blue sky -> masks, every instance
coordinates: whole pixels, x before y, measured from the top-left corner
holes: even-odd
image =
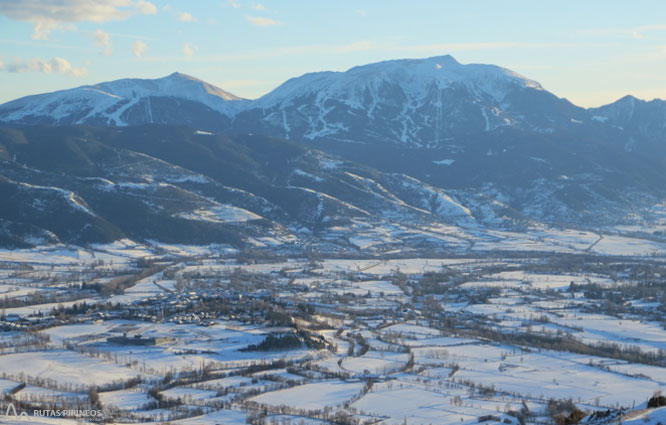
[[[666,98],[666,3],[662,1],[563,1],[553,2],[519,1],[432,1],[262,0],[258,1],[228,0],[165,1],[149,0],[0,0],[0,102],[31,94],[128,77],[157,78],[178,71],[200,78],[242,97],[256,98],[288,79],[309,72],[327,70],[343,71],[353,66],[388,59],[425,57],[450,54],[463,63],[490,63],[504,66],[540,82],[545,88],[582,106],[597,106],[630,94],[646,99]]]

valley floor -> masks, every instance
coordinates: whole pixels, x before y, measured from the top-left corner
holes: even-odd
[[[0,392],[3,397],[2,414],[11,402],[18,412],[39,409],[101,410],[107,423],[232,424],[404,424],[547,423],[578,409],[586,413],[622,408],[629,424],[666,416],[660,409],[646,410],[648,399],[666,386],[666,334],[664,326],[666,291],[666,244],[649,238],[637,238],[626,230],[613,234],[544,230],[525,235],[502,232],[475,240],[473,248],[429,255],[425,250],[401,259],[396,252],[290,256],[270,245],[242,252],[222,246],[208,247],[138,244],[127,240],[85,248],[59,246],[0,251]],[[76,418],[0,417],[1,423],[75,424]],[[373,244],[358,235],[358,244]]]

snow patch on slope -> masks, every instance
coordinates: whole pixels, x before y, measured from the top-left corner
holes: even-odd
[[[202,221],[216,223],[236,223],[245,222],[253,220],[261,219],[261,216],[244,209],[230,205],[226,204],[210,207],[212,208],[203,208],[188,212],[176,214],[177,217],[189,220]]]
[[[49,186],[41,186],[29,184],[30,183],[20,182],[20,186],[27,189],[51,192],[61,197],[74,209],[85,213],[92,216],[95,215],[88,207],[84,200],[73,192],[65,189]],[[36,202],[40,201],[37,197],[35,201]]]
[[[470,209],[461,204],[458,200],[448,194],[442,189],[436,188],[407,175],[401,175],[403,188],[416,196],[416,202],[418,207],[431,212],[437,216],[465,224],[472,225],[477,222]]]

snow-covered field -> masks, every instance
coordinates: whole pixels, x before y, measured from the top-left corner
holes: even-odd
[[[117,381],[130,379],[142,374],[136,371],[124,366],[90,357],[76,352],[61,350],[34,352],[0,355],[0,370],[9,377],[21,379],[21,376],[52,381],[55,385],[65,387],[70,385],[75,387],[88,386],[92,382],[101,386]]]
[[[302,385],[287,389],[266,393],[249,400],[259,403],[276,406],[285,405],[299,409],[314,410],[321,410],[328,406],[333,407],[340,406],[354,397],[359,394],[363,387],[363,383],[357,382],[327,381],[317,383]]]
[[[524,233],[441,226],[419,234],[398,225],[391,229],[365,229],[349,242],[372,250],[389,248],[403,237],[450,240],[452,255],[437,254],[407,258],[380,256],[329,258],[322,256],[286,258],[278,255],[249,260],[225,245],[202,247],[123,241],[84,248],[58,246],[27,250],[0,251],[0,295],[4,300],[0,353],[0,393],[18,402],[88,405],[90,386],[96,386],[103,411],[125,423],[139,420],[193,425],[214,423],[243,424],[264,413],[267,420],[322,425],[345,415],[378,424],[473,424],[483,415],[518,423],[510,413],[527,408],[535,413],[527,423],[545,423],[548,399],[569,399],[584,411],[643,405],[654,392],[666,389],[663,277],[666,273],[663,243],[626,234],[544,229]],[[657,423],[661,412],[637,412],[628,423]],[[33,423],[67,424],[67,419],[32,418]],[[283,242],[256,239],[266,250]],[[114,282],[130,282],[120,289],[102,290]],[[223,220],[254,219],[226,215]]]

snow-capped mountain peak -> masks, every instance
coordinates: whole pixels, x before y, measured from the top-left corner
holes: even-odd
[[[580,120],[580,109],[544,90],[540,84],[500,66],[477,64],[461,64],[450,55],[419,59],[390,60],[354,67],[344,72],[318,72],[291,79],[251,104],[268,126],[281,130],[282,137],[311,140],[324,138],[356,142],[367,141],[379,141],[414,146],[439,146],[447,139],[509,127],[533,130],[551,131],[554,124],[560,127],[571,125],[572,119]],[[242,115],[236,122],[244,122]]]
[[[234,114],[241,106],[244,100],[211,84],[184,74],[177,72],[162,78],[156,79],[143,79],[129,78],[26,97],[0,105],[0,121],[57,124],[79,124],[83,123],[113,125],[125,125],[141,122],[164,122],[159,116],[165,107],[170,108],[183,101],[188,101],[203,105],[215,112],[230,115]]]
[[[313,93],[318,93],[318,99],[329,98],[343,99],[352,104],[364,96],[368,90],[372,91],[387,85],[397,85],[403,88],[406,96],[424,96],[434,85],[441,90],[455,84],[466,85],[478,93],[488,95],[501,102],[509,85],[543,90],[540,84],[507,69],[492,65],[473,64],[463,65],[450,55],[446,55],[423,59],[408,59],[390,60],[354,67],[344,72],[319,72],[306,74],[300,77],[290,79],[272,92],[259,99],[257,103],[263,107],[269,107],[276,104],[289,104],[298,98]]]
[[[123,79],[105,83],[98,84],[93,86],[99,88],[103,91],[123,97],[128,98],[151,96],[173,96],[180,97],[192,100],[198,100],[204,103],[211,100],[207,96],[213,96],[227,101],[242,100],[241,98],[223,90],[213,85],[188,75],[179,72],[175,72],[165,77],[157,79]]]
[[[410,79],[435,80],[443,84],[456,82],[461,83],[478,82],[482,80],[504,80],[527,87],[542,89],[540,84],[507,69],[495,65],[475,64],[462,64],[450,55],[446,55],[420,59],[390,60],[352,68],[347,72],[353,76],[372,74],[378,74],[391,75],[397,77],[406,77]]]

